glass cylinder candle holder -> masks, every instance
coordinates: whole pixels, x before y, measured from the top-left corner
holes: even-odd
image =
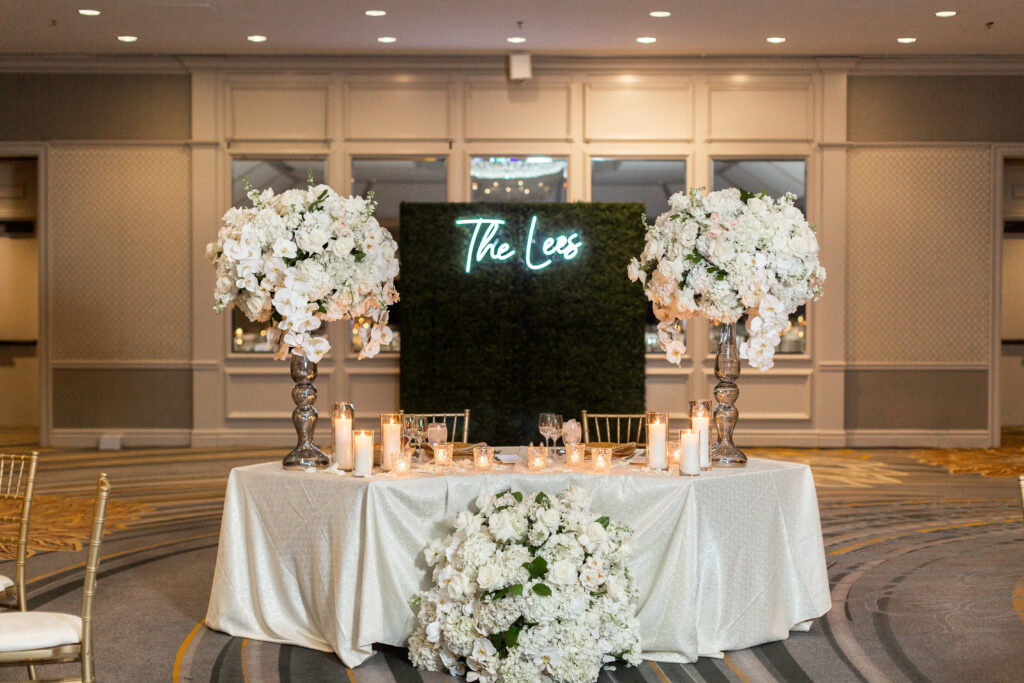
[[[679,436],[681,447],[681,457],[679,463],[679,474],[685,476],[697,476],[700,472],[699,437],[699,433],[691,429],[679,430]]]
[[[354,407],[352,403],[344,402],[334,402],[331,407],[332,423],[332,458],[338,469],[347,470],[353,470],[353,453],[352,430],[354,419]]]
[[[670,470],[678,465],[680,461],[681,450],[680,441],[669,441],[667,449],[668,461],[668,467]]]
[[[565,450],[566,464],[573,469],[578,469],[583,465],[585,457],[585,445],[580,443],[566,443]]]
[[[397,413],[380,413],[381,435],[381,458],[380,463],[382,471],[391,471],[393,467],[393,461],[395,457],[402,449],[402,438],[401,415]]]
[[[473,450],[474,467],[477,472],[487,472],[491,470],[494,462],[494,448],[489,446],[476,446]]]
[[[394,456],[392,463],[392,472],[397,475],[402,476],[409,474],[411,472],[412,452],[412,448],[402,448]]]
[[[367,430],[354,430],[352,438],[354,454],[353,471],[353,475],[357,477],[368,477],[372,476],[373,466],[373,430]]]
[[[547,465],[548,450],[547,447],[542,445],[536,446],[532,445],[528,447],[528,456],[527,463],[529,471],[541,471],[545,469]]]
[[[690,401],[691,428],[698,433],[700,464],[701,470],[711,470],[710,445],[710,421],[712,416],[711,403],[708,399],[700,401]]]
[[[604,447],[596,447],[591,449],[593,470],[598,473],[609,473],[611,470],[612,454],[612,448]]]
[[[648,468],[659,470],[667,468],[667,442],[668,414],[664,412],[649,411],[647,415],[647,436],[646,461]]]
[[[434,464],[445,468],[452,466],[453,462],[453,456],[454,444],[451,442],[441,442],[433,445],[434,459]]]

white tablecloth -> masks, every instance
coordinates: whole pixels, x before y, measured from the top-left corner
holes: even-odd
[[[333,474],[284,471],[277,462],[233,469],[228,482],[217,563],[206,625],[236,636],[297,645],[337,653],[345,664],[354,667],[372,655],[373,642],[405,646],[415,618],[406,601],[414,592],[428,588],[430,578],[421,551],[430,540],[450,533],[450,519],[481,493],[514,489],[527,495],[543,490],[553,495],[572,483],[593,491],[592,510],[620,519],[636,529],[633,571],[640,588],[639,618],[645,658],[682,663],[787,637],[790,629],[805,629],[831,606],[815,489],[810,469],[804,465],[753,458],[745,469],[717,469],[695,478],[641,473],[637,467],[622,466],[612,475],[561,473],[531,474],[507,465],[501,473],[361,479]]]

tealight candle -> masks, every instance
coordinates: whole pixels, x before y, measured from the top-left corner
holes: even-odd
[[[357,430],[353,431],[354,455],[353,475],[357,477],[367,477],[372,476],[373,464],[373,430]]]
[[[529,471],[541,471],[546,468],[548,455],[546,446],[531,446],[528,447],[528,459],[527,463]]]
[[[401,475],[405,475],[409,473],[411,469],[411,463],[412,449],[400,449],[394,456],[392,463],[393,466],[392,471],[396,474]]]
[[[475,470],[478,472],[486,472],[491,470],[494,459],[494,448],[489,446],[476,446],[473,451]]]
[[[691,428],[699,433],[700,468],[703,470],[711,470],[710,443],[710,430],[711,406],[710,401],[690,401],[691,413]]]
[[[679,441],[668,441],[668,467],[671,468],[678,465],[680,461],[680,456],[681,450]]]
[[[450,467],[453,463],[453,454],[454,444],[451,442],[441,442],[433,445],[434,459],[434,464],[443,467]]]
[[[612,449],[607,447],[594,447],[592,451],[593,467],[595,472],[602,473],[608,473],[611,471]]]
[[[334,402],[332,406],[332,439],[333,451],[332,455],[338,469],[349,470],[353,469],[352,434],[352,427],[354,415],[354,409],[352,403],[342,403]]]
[[[686,476],[696,476],[700,473],[699,437],[699,433],[691,429],[687,429],[679,431],[682,453],[679,468],[680,474]]]
[[[667,413],[651,411],[647,415],[647,451],[646,456],[648,468],[660,470],[667,468],[667,427],[668,417]]]
[[[401,450],[401,444],[402,440],[400,418],[400,414],[391,414],[383,413],[380,415],[381,425],[381,469],[384,471],[390,471],[393,466],[393,459]]]
[[[580,443],[570,444],[565,445],[566,464],[573,469],[577,469],[581,467],[584,461],[585,453],[585,445]]]

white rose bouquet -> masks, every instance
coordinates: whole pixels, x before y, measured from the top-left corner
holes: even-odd
[[[589,496],[579,487],[569,487],[553,500],[542,492],[526,499],[520,491],[481,495],[476,501],[477,513],[461,510],[454,522],[455,531],[443,540],[435,540],[424,550],[427,564],[433,568],[433,589],[416,594],[409,603],[416,614],[416,626],[409,642],[409,658],[417,668],[434,671],[446,670],[453,676],[466,676],[467,681],[507,683],[547,680],[577,683],[596,680],[604,663],[620,659],[634,666],[642,660],[636,614],[637,589],[626,565],[631,556],[632,530],[619,522],[589,512]]]
[[[289,349],[317,363],[331,347],[325,338],[311,334],[327,321],[365,316],[373,320],[372,327],[359,329],[364,347],[359,357],[372,357],[393,338],[388,323],[388,306],[399,300],[393,281],[399,271],[395,241],[374,219],[372,198],[342,197],[326,185],[313,185],[312,178],[307,189],[292,189],[276,195],[270,188],[261,193],[247,186],[252,208],[232,208],[224,215],[217,241],[206,246],[206,256],[216,266],[215,307],[217,313],[233,302],[252,322],[274,321],[267,338],[275,347],[275,359],[285,359]]]
[[[740,346],[740,355],[762,371],[772,368],[775,350],[792,314],[801,305],[821,295],[826,274],[818,259],[818,244],[812,227],[793,203],[795,196],[790,193],[775,201],[763,193],[755,196],[735,188],[704,194],[704,188],[674,194],[669,200],[670,210],[658,217],[653,226],[648,226],[645,247],[639,259],[633,259],[628,268],[629,279],[641,282],[658,318],[659,338],[670,362],[680,363],[686,346],[677,331],[677,322],[700,314],[718,323],[735,323],[744,312],[750,311],[748,340]]]

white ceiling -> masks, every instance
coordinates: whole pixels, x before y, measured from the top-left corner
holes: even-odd
[[[537,54],[597,56],[804,55],[913,55],[1024,54],[1024,0],[573,0],[134,0],[0,0],[0,53],[90,54],[269,55],[501,54],[518,49]],[[259,45],[246,41],[247,34],[265,34],[270,40]],[[647,15],[650,10],[671,10],[672,17],[658,20]],[[938,19],[933,13],[950,8],[959,12],[953,19]],[[365,9],[385,9],[388,15],[377,19],[364,16]],[[507,44],[505,38],[518,34],[528,39],[519,46]],[[99,17],[79,16],[78,8],[102,10]],[[775,34],[788,38],[782,45],[769,44],[764,39]],[[635,42],[638,36],[656,36],[657,42],[646,46]],[[116,35],[138,35],[136,43],[119,43]],[[394,45],[378,44],[377,36],[396,36]],[[915,45],[897,44],[899,36],[917,37]]]

